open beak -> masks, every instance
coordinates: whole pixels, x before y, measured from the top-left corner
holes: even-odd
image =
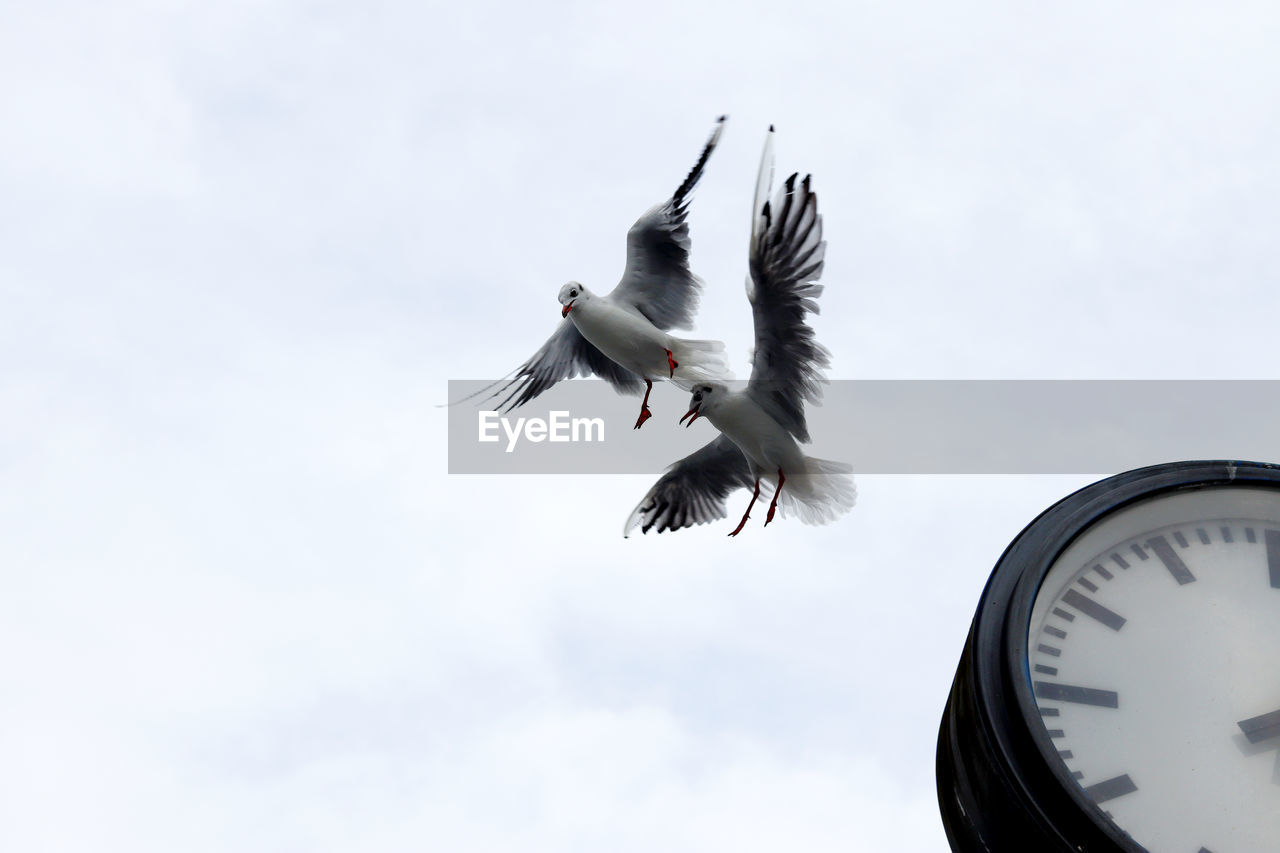
[[[685,424],[686,428],[691,425],[699,417],[698,407],[696,407],[690,409],[684,416],[682,416],[679,422],[684,424],[685,418],[689,418],[688,424]]]
[[[573,303],[572,301],[565,305],[562,310],[562,318],[567,317],[572,307]]]

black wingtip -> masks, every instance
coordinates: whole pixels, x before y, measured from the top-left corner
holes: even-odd
[[[684,204],[686,198],[692,191],[700,179],[703,170],[711,154],[717,145],[721,131],[721,126],[727,118],[727,114],[718,118],[716,127],[707,141],[698,160],[685,179],[672,196],[672,201],[677,208]]]
[[[769,131],[770,133],[775,132],[775,127],[772,123],[769,127]]]
[[[717,119],[717,123],[722,123],[728,120],[728,114],[721,114]]]

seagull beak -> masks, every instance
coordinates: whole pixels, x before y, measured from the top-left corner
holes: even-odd
[[[571,309],[573,304],[572,300],[571,302],[565,305],[562,310],[562,318],[567,316]]]
[[[691,425],[699,417],[698,407],[693,407],[685,415],[681,417],[679,422],[681,423],[685,422],[685,418],[689,418],[686,428]]]

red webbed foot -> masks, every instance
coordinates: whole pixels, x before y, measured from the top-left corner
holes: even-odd
[[[779,481],[766,516],[765,527],[773,520],[778,500],[785,478],[781,469],[779,467],[778,472]]]

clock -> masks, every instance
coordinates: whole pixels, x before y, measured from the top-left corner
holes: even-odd
[[[1092,484],[1049,508],[1023,530],[1000,558],[981,597],[943,715],[937,751],[938,796],[944,824],[953,851],[1148,851],[1152,853],[1253,853],[1280,850],[1280,467],[1255,462],[1176,462],[1132,471]]]

